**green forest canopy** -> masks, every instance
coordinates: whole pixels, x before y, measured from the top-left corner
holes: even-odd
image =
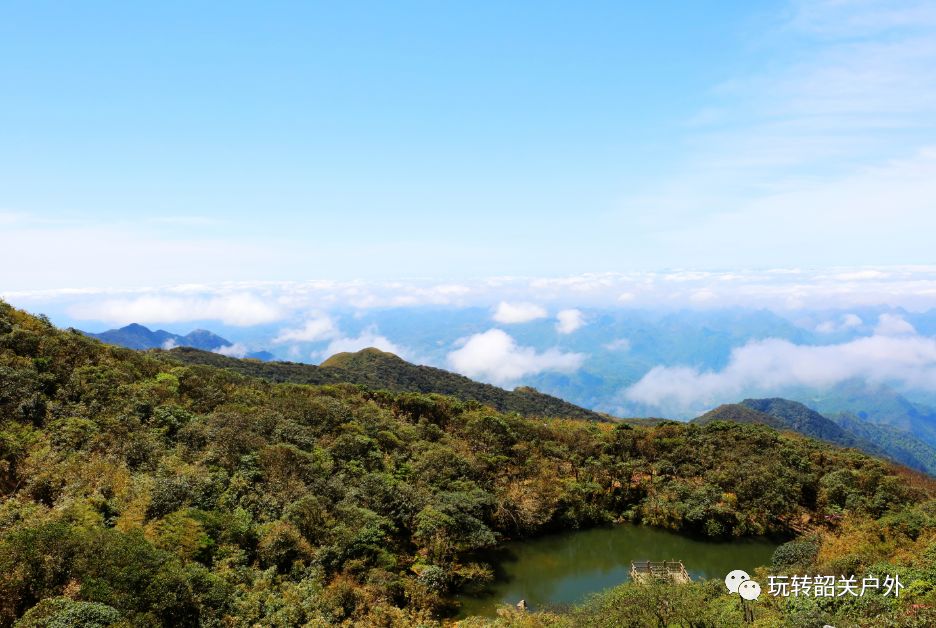
[[[168,354],[145,354],[106,345],[0,303],[0,625],[179,626],[432,625],[452,610],[453,594],[467,584],[486,581],[492,570],[475,553],[504,539],[625,520],[718,538],[780,533],[810,546],[808,551],[787,548],[774,569],[823,569],[860,574],[869,569],[900,571],[909,588],[899,600],[832,601],[821,609],[767,601],[760,608],[766,622],[818,617],[868,623],[890,617],[894,626],[932,620],[936,585],[936,512],[933,483],[923,476],[867,456],[761,426],[716,421],[704,426],[675,423],[641,426],[504,414],[475,401],[409,392],[372,391],[358,386],[275,383],[207,365],[184,365]],[[689,616],[702,618],[692,625],[738,625],[738,605],[711,583],[695,583],[674,591],[626,584],[568,613],[504,614],[502,625],[678,625]]]
[[[464,401],[476,401],[504,412],[515,412],[527,416],[546,416],[558,418],[573,418],[603,421],[609,417],[527,387],[520,387],[512,391],[488,384],[477,382],[461,375],[433,367],[412,364],[391,353],[369,348],[353,353],[340,353],[332,356],[320,365],[230,358],[219,354],[186,347],[180,347],[170,351],[173,357],[187,364],[204,364],[232,370],[248,376],[259,377],[272,381],[311,384],[353,383],[375,390],[385,389],[400,392],[436,393],[454,396]]]

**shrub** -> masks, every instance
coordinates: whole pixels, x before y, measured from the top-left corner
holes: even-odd
[[[815,559],[818,553],[819,547],[818,543],[812,540],[795,540],[780,545],[775,551],[772,558],[772,564],[777,567],[798,566],[805,566],[811,564]]]
[[[66,597],[55,597],[43,600],[31,609],[15,624],[15,628],[105,628],[121,620],[121,614],[111,606],[99,603],[76,601]]]

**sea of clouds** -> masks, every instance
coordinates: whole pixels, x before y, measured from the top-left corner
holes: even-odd
[[[148,325],[219,325],[236,335],[225,351],[232,356],[263,347],[297,361],[318,362],[335,353],[373,346],[409,359],[446,368],[482,380],[511,388],[546,373],[570,375],[587,368],[596,354],[627,355],[635,339],[614,335],[601,329],[599,312],[716,312],[731,308],[777,312],[810,334],[809,342],[772,337],[741,340],[722,369],[707,369],[695,364],[656,364],[618,393],[627,402],[684,413],[759,392],[764,394],[794,386],[828,387],[849,380],[895,384],[903,388],[936,391],[936,339],[918,331],[906,318],[913,314],[936,309],[936,267],[903,266],[870,268],[780,269],[725,272],[677,270],[665,272],[595,273],[552,278],[498,277],[461,282],[391,281],[234,282],[214,285],[183,285],[117,290],[97,288],[5,292],[0,297],[29,311],[50,313],[56,323],[94,330],[136,322]],[[455,338],[424,338],[403,342],[373,322],[352,330],[346,321],[400,308],[419,309],[445,317],[456,311],[474,310],[485,324]],[[594,341],[584,350],[573,342],[586,330]],[[535,336],[523,332],[535,324],[554,333]],[[870,307],[889,308],[873,316],[854,313]],[[237,338],[238,328],[253,339],[253,347]]]

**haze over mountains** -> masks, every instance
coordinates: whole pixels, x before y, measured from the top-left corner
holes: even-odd
[[[223,338],[204,329],[182,336],[161,330],[154,332],[140,325],[130,325],[121,329],[92,335],[106,342],[136,349],[169,349],[174,356],[186,363],[210,365],[273,381],[309,384],[352,383],[370,388],[402,392],[410,391],[448,395],[485,404],[504,412],[515,412],[527,416],[550,416],[605,421],[611,417],[524,386],[511,391],[437,368],[412,364],[391,353],[374,348],[336,354],[316,365],[287,362],[265,362],[254,359],[243,360],[225,354],[224,348],[234,346]],[[827,417],[801,403],[782,398],[748,399],[736,404],[724,404],[693,419],[693,423],[703,425],[719,419],[739,423],[759,423],[893,460],[936,476],[936,422],[917,405],[911,404],[894,393],[881,396],[877,405],[866,402],[869,410],[855,410],[865,399],[853,384],[848,407],[853,411],[839,411]],[[822,404],[833,403],[827,395]]]
[[[915,363],[916,356],[928,354],[936,328],[936,314],[875,307],[845,311],[798,311],[784,315],[768,310],[734,309],[676,311],[593,308],[549,308],[531,303],[505,302],[495,308],[472,307],[458,308],[395,307],[379,309],[320,311],[281,322],[239,326],[221,325],[210,320],[194,321],[239,346],[269,351],[275,358],[316,364],[336,353],[374,346],[414,362],[452,370],[481,381],[508,387],[527,384],[585,406],[618,415],[672,415],[690,418],[713,406],[746,397],[828,398],[828,391],[843,385],[851,398],[867,387],[890,390],[916,404],[931,405],[936,397],[922,375],[932,372],[931,362]],[[182,341],[186,345],[213,351],[216,347]],[[166,338],[152,340],[159,347]],[[848,408],[822,408],[834,412]]]
[[[250,352],[242,349],[234,343],[210,331],[203,329],[196,329],[184,335],[175,334],[161,329],[153,331],[143,325],[132,323],[121,328],[98,333],[83,332],[106,343],[113,344],[136,350],[157,349],[171,349],[175,347],[188,347],[230,355],[265,360],[275,357],[270,353],[265,351]]]
[[[406,359],[413,371],[389,387],[400,391],[404,385],[429,392],[439,377],[428,377],[432,385],[424,385],[425,373],[468,376],[460,383],[454,380],[439,390],[451,394],[466,382],[496,384],[472,397],[491,404],[493,389],[514,397],[493,404],[500,409],[537,408],[548,397],[596,415],[691,418],[736,399],[777,397],[797,401],[822,415],[824,425],[782,426],[844,445],[863,444],[862,448],[932,472],[936,433],[935,400],[927,382],[928,362],[912,363],[916,356],[925,356],[936,325],[935,315],[881,307],[836,311],[812,311],[783,316],[769,310],[649,311],[574,308],[555,311],[528,302],[493,308],[397,308],[319,313],[295,323],[224,328],[224,336],[203,330],[181,334],[134,325],[93,335],[106,341],[134,348],[192,347],[229,356],[287,360],[294,363],[273,378],[279,381],[330,381],[303,361],[336,368],[329,356],[373,347]],[[360,383],[374,385],[371,366],[357,369]],[[518,403],[529,387],[543,397]],[[200,361],[220,360],[220,356],[199,356]]]

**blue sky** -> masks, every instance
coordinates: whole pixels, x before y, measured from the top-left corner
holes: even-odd
[[[807,1],[803,2],[610,2],[98,3],[7,2],[0,15],[0,287],[6,290],[112,288],[265,280],[426,278],[452,280],[500,275],[544,276],[674,268],[730,269],[931,264],[936,210],[936,6],[929,2]]]

